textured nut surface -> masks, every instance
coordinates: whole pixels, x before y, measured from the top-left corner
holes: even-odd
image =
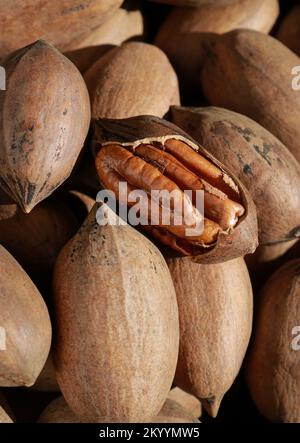
[[[214,265],[203,265],[186,258],[176,258],[168,261],[176,292],[179,312],[180,332],[180,341],[178,362],[175,378],[176,385],[200,399],[203,406],[211,416],[216,416],[223,396],[231,386],[239,371],[249,342],[252,326],[252,291],[248,271],[242,258]]]
[[[68,52],[65,54],[77,67],[82,73],[86,72],[92,65],[97,60],[108,50],[112,48],[112,45],[120,45],[127,40],[140,38],[143,36],[144,30],[143,16],[140,10],[129,11],[125,9],[119,8],[104,24],[90,33],[86,38],[81,41],[76,50]]]
[[[119,183],[126,181],[128,192],[141,190],[147,193],[145,197],[140,198],[141,226],[161,242],[181,254],[197,256],[199,260],[209,262],[223,261],[242,255],[249,249],[252,253],[256,246],[257,236],[256,214],[253,203],[239,181],[199,145],[177,127],[164,120],[149,116],[141,116],[136,118],[120,120],[101,120],[95,122],[95,149],[99,151],[96,158],[96,167],[102,186],[112,191],[123,204],[132,205],[125,194],[125,200],[119,192]],[[164,212],[158,198],[156,200],[151,191],[176,193],[169,207],[167,222],[164,222]],[[197,191],[203,191],[204,199],[204,215],[197,206]],[[154,210],[160,214],[155,223],[152,218]],[[182,215],[179,223],[176,218],[178,213]],[[203,229],[199,229],[203,220]],[[189,191],[190,195],[183,191]]]
[[[299,139],[300,135],[299,115],[300,111],[300,96],[298,92],[293,90],[292,83],[293,78],[292,73],[293,68],[300,65],[300,58],[277,40],[270,36],[255,31],[243,29],[234,31],[215,38],[206,46],[207,54],[201,76],[203,90],[206,97],[211,104],[233,110],[251,118],[259,123],[277,137],[291,151],[298,161],[300,161]]]
[[[0,319],[2,344],[4,349],[1,350],[0,369],[0,386],[6,387],[19,386],[31,386],[35,381],[42,369],[49,353],[51,338],[51,325],[47,308],[40,294],[30,279],[13,257],[0,245],[0,262],[1,266],[0,283]]]
[[[155,44],[161,48],[169,57],[178,74],[181,84],[185,91],[188,91],[193,94],[200,89],[199,78],[205,55],[205,42],[207,38],[207,33],[211,33],[222,34],[238,28],[246,28],[268,33],[274,25],[279,13],[279,7],[278,0],[226,0],[222,1],[205,1],[199,2],[198,8],[183,8],[185,7],[174,8],[161,26],[155,39]]]
[[[144,114],[155,115],[162,118],[168,111],[170,106],[180,102],[177,76],[167,57],[160,49],[153,45],[137,42],[130,42],[111,50],[98,60],[85,74],[85,78],[90,94],[93,118],[126,118]]]
[[[69,407],[64,398],[61,396],[51,402],[45,409],[39,418],[38,423],[85,423],[75,415]],[[180,404],[173,400],[167,399],[159,414],[151,421],[154,423],[198,423],[199,421],[188,411]]]
[[[59,49],[64,51],[76,47],[76,39],[80,41],[85,35],[90,33],[92,29],[104,22],[111,13],[121,5],[122,0],[81,0],[12,0],[8,1],[2,1],[0,5],[0,59],[6,56],[10,53],[39,39],[44,39],[55,45]]]
[[[25,212],[29,212],[34,206],[52,193],[71,173],[83,145],[90,123],[90,107],[87,89],[79,72],[73,64],[53,47],[42,41],[39,41],[19,51],[6,60],[5,64],[7,80],[6,91],[0,91],[0,138],[1,142],[0,161],[0,182],[5,191],[20,205]]]
[[[258,409],[270,420],[276,422],[299,423],[300,417],[300,404],[299,397],[300,381],[299,370],[300,366],[299,341],[299,330],[295,331],[295,327],[299,326],[300,306],[300,259],[296,259],[287,263],[277,270],[268,281],[260,294],[252,344],[247,358],[246,373],[249,391]]]
[[[290,240],[300,236],[300,165],[284,145],[274,136],[254,121],[244,116],[225,109],[214,107],[194,108],[172,107],[171,112],[173,122],[186,131],[200,144],[204,146],[216,158],[237,176],[250,193],[257,208],[259,239],[260,244],[267,244]]]
[[[149,420],[159,412],[169,392],[174,376],[178,352],[178,312],[174,288],[168,268],[162,256],[152,243],[128,225],[115,225],[116,215],[105,206],[95,205],[81,229],[63,249],[56,264],[54,275],[54,288],[57,335],[54,356],[58,382],[63,394],[73,411],[83,420],[95,422],[140,422]],[[104,207],[104,216],[108,223],[101,227],[96,220],[96,211]]]
[[[0,406],[0,423],[13,423],[12,419],[9,416],[4,409]]]

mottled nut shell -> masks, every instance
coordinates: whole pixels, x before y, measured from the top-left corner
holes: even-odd
[[[203,147],[197,143],[186,133],[176,126],[168,121],[151,116],[139,116],[139,117],[121,120],[112,120],[106,119],[94,121],[94,137],[95,145],[110,142],[139,144],[141,140],[146,143],[153,141],[163,141],[169,138],[176,138],[184,141],[230,176],[239,189],[242,203],[246,211],[232,232],[228,235],[221,233],[215,246],[194,257],[197,262],[206,263],[215,263],[229,260],[254,252],[258,244],[257,235],[257,223],[256,210],[253,202],[248,192],[234,175],[217,160]],[[174,251],[168,250],[167,254],[175,255]]]
[[[86,38],[81,41],[76,50],[68,52],[65,55],[76,65],[79,70],[83,73],[108,50],[112,48],[112,45],[120,45],[124,42],[131,39],[138,39],[142,37],[144,33],[144,29],[143,16],[141,10],[127,10],[120,7],[103,25],[92,31]]]
[[[94,28],[102,24],[121,4],[122,0],[78,0],[11,0],[9,1],[1,1],[0,8],[0,59],[6,56],[10,53],[39,39],[44,39],[55,45],[59,49],[63,51],[69,50],[77,47],[77,43]]]
[[[85,423],[79,419],[69,407],[64,398],[61,396],[51,402],[45,409],[39,418],[37,423]],[[173,400],[167,399],[159,414],[150,422],[157,423],[200,423],[189,411],[187,411],[184,407]]]
[[[203,90],[206,97],[212,105],[224,107],[248,116],[262,125],[277,137],[291,151],[298,161],[300,161],[300,150],[299,146],[300,130],[299,120],[300,110],[300,94],[292,88],[292,69],[300,64],[300,58],[273,37],[254,31],[244,29],[236,30],[213,39],[206,47],[207,54],[201,76]]]
[[[252,197],[257,209],[259,241],[260,244],[267,244],[290,240],[300,236],[300,165],[284,145],[274,136],[254,121],[244,116],[225,109],[215,107],[193,108],[173,107],[171,111],[172,121],[192,136],[198,143],[202,145],[225,166],[234,173],[247,189]]]
[[[280,41],[299,56],[300,56],[300,5],[295,5],[290,11],[283,19],[280,25],[276,34],[276,38]]]
[[[82,227],[63,249],[58,258],[55,269],[53,282],[57,328],[54,358],[58,382],[66,401],[81,420],[96,422],[139,422],[148,421],[159,412],[169,392],[174,376],[178,353],[179,326],[175,291],[167,265],[157,248],[147,239],[128,225],[116,225],[120,220],[107,206],[96,204]],[[107,225],[99,225],[98,209],[103,211]]]
[[[276,271],[263,288],[259,298],[253,340],[247,360],[246,371],[247,381],[250,393],[260,412],[273,422],[300,423],[300,401],[299,397],[300,383],[299,321],[300,315],[300,258],[287,263]]]
[[[165,403],[160,412],[152,421],[154,423],[199,423],[199,420],[195,417],[180,404],[175,401],[168,398]]]
[[[90,119],[90,109],[88,93],[83,80],[79,72],[73,64],[53,47],[41,40],[11,55],[4,64],[6,71],[7,80],[6,91],[0,91],[0,182],[5,191],[20,205],[25,212],[29,212],[38,203],[49,195],[69,176],[81,150],[89,127]]]
[[[98,60],[85,74],[85,78],[90,94],[93,118],[125,118],[145,114],[149,114],[163,117],[168,111],[170,106],[180,102],[177,76],[167,57],[160,49],[155,46],[139,42],[130,42],[111,50]]]
[[[279,14],[279,7],[278,0],[238,0],[206,1],[199,1],[197,8],[186,8],[182,7],[174,8],[161,26],[155,39],[155,44],[159,47],[167,54],[175,68],[180,80],[182,86],[192,94],[200,88],[199,81],[199,77],[205,54],[205,40],[208,36],[207,33],[223,34],[237,28],[247,28],[267,33],[271,30]]]
[[[175,378],[176,385],[199,398],[210,415],[216,416],[223,396],[231,386],[239,371],[249,342],[252,325],[252,290],[249,275],[243,259],[238,259],[215,265],[204,265],[198,264],[186,258],[167,260],[175,287],[178,302],[180,329],[180,341],[178,362]]]
[[[30,386],[34,383],[42,369],[49,353],[51,340],[51,325],[47,308],[40,294],[30,279],[13,257],[0,245],[0,321],[1,331],[4,335],[4,339],[5,349],[1,349],[0,370],[0,386],[6,387],[21,386]]]
[[[12,419],[9,416],[4,409],[0,406],[0,424],[7,423],[13,423]]]

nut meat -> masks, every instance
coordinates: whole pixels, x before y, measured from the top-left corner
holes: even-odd
[[[151,201],[151,209],[157,205],[160,215],[157,225],[146,223],[145,229],[163,243],[184,255],[199,255],[210,252],[217,246],[220,237],[229,237],[240,225],[243,220],[250,216],[254,237],[245,239],[238,253],[242,254],[244,250],[256,248],[255,229],[256,224],[255,215],[249,212],[244,191],[239,183],[225,172],[223,168],[204,151],[176,127],[162,120],[146,116],[121,121],[105,120],[96,122],[95,138],[102,137],[95,149],[99,149],[96,159],[96,167],[102,186],[114,192],[122,204],[133,205],[129,201],[125,201],[119,191],[119,183],[123,181],[128,183],[128,191],[145,190],[148,196],[145,200],[141,199],[142,210],[145,214],[150,206],[149,195],[153,190],[175,192],[174,206],[170,205],[169,224],[164,223],[160,201]],[[203,216],[196,206],[196,191],[204,191],[204,228],[201,233],[189,236],[186,229],[194,229],[200,225]],[[175,224],[177,204],[184,209],[184,216],[181,224]],[[129,127],[137,135],[133,139],[127,138],[125,134]],[[145,128],[149,137],[142,136],[135,128]],[[224,253],[226,258],[235,254],[234,248]],[[122,143],[118,137],[122,131],[125,136]],[[186,190],[191,191],[191,197],[186,194]],[[148,222],[151,217],[148,212]]]

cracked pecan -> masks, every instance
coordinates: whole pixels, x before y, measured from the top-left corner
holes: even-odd
[[[141,190],[146,193],[146,197],[141,197],[140,202],[141,213],[144,209],[148,215],[148,223],[142,227],[162,243],[182,254],[196,256],[203,262],[213,262],[227,260],[254,250],[257,245],[257,229],[256,214],[253,202],[238,180],[226,171],[223,166],[177,127],[163,120],[149,116],[143,116],[122,120],[100,120],[94,122],[96,165],[99,178],[103,187],[114,192],[120,202],[130,207],[135,204],[119,191],[119,182],[126,182],[128,192]],[[164,203],[160,200],[153,200],[152,191],[177,191],[169,207],[169,223],[164,222],[163,215]],[[203,191],[204,199],[204,215],[197,207],[197,191]],[[160,215],[156,224],[150,223],[151,218],[150,209],[157,207]],[[184,216],[180,224],[176,223],[177,204],[184,209]],[[200,226],[203,221],[203,231],[192,233],[186,231]]]

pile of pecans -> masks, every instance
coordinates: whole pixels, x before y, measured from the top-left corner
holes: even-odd
[[[300,4],[274,0],[94,0],[16,0],[0,3],[0,423],[173,423],[264,422],[300,423],[300,73]]]

